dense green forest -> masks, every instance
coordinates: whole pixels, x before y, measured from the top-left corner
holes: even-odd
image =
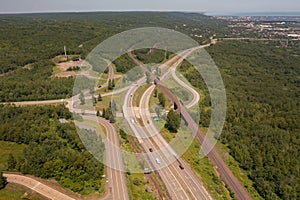
[[[185,33],[189,35],[193,34],[202,35],[204,38],[194,38],[201,42],[216,32],[221,34],[226,32],[226,22],[214,19],[210,17],[199,14],[176,13],[146,12],[114,13],[71,13],[49,14],[30,14],[8,15],[0,15],[0,85],[1,89],[0,94],[0,102],[67,98],[71,96],[74,78],[55,78],[51,76],[53,65],[51,59],[64,53],[64,46],[66,46],[68,55],[74,54],[79,55],[83,58],[97,45],[109,37],[126,30],[143,27],[163,27],[173,29]],[[120,72],[125,71],[121,69]]]
[[[234,41],[230,42],[220,42],[216,45],[208,48],[207,49],[221,71],[226,88],[228,101],[226,122],[220,140],[229,147],[231,155],[240,163],[240,167],[244,169],[248,172],[248,176],[254,181],[254,186],[263,198],[271,200],[278,199],[300,199],[300,172],[299,168],[300,164],[300,125],[300,104],[300,69],[299,65],[300,61],[300,49],[297,43],[294,47],[282,48],[278,42],[249,42]],[[195,86],[207,91],[205,83],[199,79],[199,74],[186,62],[181,66],[180,70],[190,81]],[[209,123],[210,110],[203,109],[211,104],[206,91],[205,99],[201,103],[202,116],[200,124],[207,127]]]
[[[73,191],[85,194],[101,189],[101,177],[104,172],[104,166],[89,153],[83,145],[76,131],[75,126],[72,122],[61,124],[58,119],[63,118],[70,120],[73,115],[63,105],[55,106],[38,106],[16,107],[12,105],[0,105],[0,140],[13,142],[27,144],[23,152],[23,156],[15,158],[12,156],[9,157],[7,166],[9,171],[19,171],[25,174],[30,174],[44,178],[54,178],[62,185],[73,190]],[[94,135],[85,130],[81,130],[91,137]],[[88,138],[91,140],[101,143],[98,138]],[[104,147],[102,143],[102,155],[98,156],[103,157]]]

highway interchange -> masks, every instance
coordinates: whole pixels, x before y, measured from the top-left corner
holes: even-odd
[[[144,78],[131,86],[121,89],[121,91],[114,91],[113,94],[121,92],[127,91],[124,101],[123,108],[123,114],[135,136],[138,140],[145,154],[144,159],[153,170],[157,170],[159,176],[165,185],[171,199],[213,199],[204,186],[201,180],[189,166],[189,165],[178,156],[175,150],[173,150],[159,133],[155,124],[152,120],[149,108],[150,97],[155,87],[153,84],[145,91],[140,100],[140,104],[138,109],[134,109],[132,102],[132,97],[137,90],[139,86],[143,85],[146,79]],[[114,148],[119,146],[119,139],[118,132],[114,126],[107,121],[99,117],[95,117],[95,111],[90,111],[83,117],[89,120],[95,120],[105,128],[108,141],[114,145],[113,147],[105,142],[106,149],[105,153],[106,161],[112,167],[107,167],[106,175],[108,179],[106,195],[102,199],[129,199],[123,165],[122,156],[119,148]],[[193,99],[185,107],[190,107],[198,103],[200,99],[200,94],[177,77],[175,72],[177,67],[183,60],[187,56],[195,50],[209,46],[209,44],[189,49],[174,57],[159,67],[162,68],[168,66],[169,70],[162,77],[162,79],[171,73],[173,78],[183,87],[193,94]],[[236,193],[238,199],[249,199],[250,197],[241,185],[235,186],[237,181],[219,155],[214,149],[208,156],[212,161],[221,177],[229,186],[233,185],[231,189]],[[26,102],[13,102],[17,105],[29,105],[67,102],[69,109],[73,112],[81,112],[81,110],[76,110],[73,106],[75,101],[78,101],[78,96],[69,99],[42,101]],[[113,67],[110,64],[109,71],[109,79],[114,79]],[[200,133],[196,136],[199,141],[203,142],[203,133]],[[136,64],[143,65],[132,56],[129,51],[129,54]],[[32,188],[28,183],[23,183],[20,180],[18,183],[26,186]],[[58,193],[50,197],[50,199],[62,199],[55,196],[60,194]],[[137,122],[139,117],[145,126],[142,126]],[[184,166],[184,170],[179,167],[179,163]],[[108,86],[106,81],[102,87]],[[149,152],[149,148],[153,149],[153,152]],[[49,198],[46,195],[36,190],[36,191]],[[232,182],[232,175],[235,179]],[[152,75],[152,79],[157,78]],[[225,168],[221,167],[225,164]],[[229,172],[230,176],[226,176]],[[53,189],[50,188],[52,194]]]

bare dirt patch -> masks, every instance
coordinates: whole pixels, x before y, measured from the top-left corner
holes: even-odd
[[[82,60],[78,61],[71,61],[60,63],[57,64],[58,68],[62,71],[66,71],[68,69],[72,67],[76,67],[77,66],[82,67],[86,65],[86,63]]]
[[[76,72],[72,71],[67,71],[69,72],[63,72],[55,74],[54,76],[58,78],[64,78],[76,76]]]

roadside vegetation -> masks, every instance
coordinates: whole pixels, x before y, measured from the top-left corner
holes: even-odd
[[[17,184],[11,183],[9,183],[4,189],[0,190],[0,200],[19,200],[23,199],[38,200],[46,200],[48,199],[38,193],[32,192],[27,188],[23,186]]]
[[[64,47],[66,45],[67,55],[75,55],[84,59],[94,47],[109,37],[126,30],[143,27],[163,27],[172,29],[189,34],[194,34],[203,35],[203,38],[194,38],[202,42],[206,38],[210,37],[212,32],[224,32],[226,29],[227,22],[214,19],[210,17],[199,14],[167,13],[144,12],[120,13],[97,13],[86,13],[34,14],[0,15],[0,44],[1,49],[0,60],[0,102],[7,102],[31,100],[63,99],[71,96],[74,83],[74,78],[56,78],[52,76],[53,71],[58,72],[53,61],[60,62],[59,56],[64,54]],[[117,71],[123,73],[136,66],[126,54],[115,61]],[[161,60],[161,51],[155,51],[153,59],[151,62]],[[93,70],[97,71],[97,66],[93,66]],[[143,54],[138,57],[144,58]],[[196,19],[197,23],[193,23]]]
[[[75,129],[75,125],[70,121],[72,115],[63,105],[55,106],[35,106],[17,107],[9,105],[0,105],[0,140],[14,142],[20,144],[26,144],[21,155],[18,153],[8,155],[6,169],[10,171],[21,172],[24,174],[30,174],[38,177],[57,180],[63,186],[69,188],[75,192],[82,194],[89,194],[95,192],[99,192],[103,191],[102,178],[104,166],[87,151],[80,140],[78,135]],[[93,133],[84,133],[90,141],[100,142],[97,138],[93,138]],[[63,124],[59,122],[59,118],[66,118],[69,122]],[[103,154],[98,156],[103,156],[104,149],[98,151]]]
[[[300,69],[297,63],[300,63],[299,56],[300,50],[298,46],[283,48],[278,42],[261,42],[239,41],[232,41],[230,42],[220,42],[213,46],[207,49],[219,68],[221,72],[225,85],[227,94],[227,117],[223,133],[220,138],[220,142],[227,146],[230,154],[239,163],[239,167],[245,171],[247,177],[253,181],[253,184],[249,185],[249,180],[243,183],[249,187],[254,187],[263,199],[298,199],[300,194],[299,187],[300,182],[297,169],[300,165],[299,156],[299,135],[300,131],[299,122],[299,109],[300,83],[299,79]],[[205,84],[199,77],[199,74],[185,63],[179,69],[194,86],[206,91],[205,99],[202,100],[200,125],[206,127],[209,123],[210,109],[206,108],[210,106],[209,94],[208,96]],[[254,192],[250,190],[253,197],[257,196]],[[238,178],[240,174],[235,174]]]

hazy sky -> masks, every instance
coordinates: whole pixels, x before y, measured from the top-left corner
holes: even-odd
[[[196,11],[225,13],[254,12],[295,12],[300,11],[300,0],[0,0],[0,13],[30,12],[73,11],[115,11],[150,10],[171,11],[169,10],[188,11]]]

